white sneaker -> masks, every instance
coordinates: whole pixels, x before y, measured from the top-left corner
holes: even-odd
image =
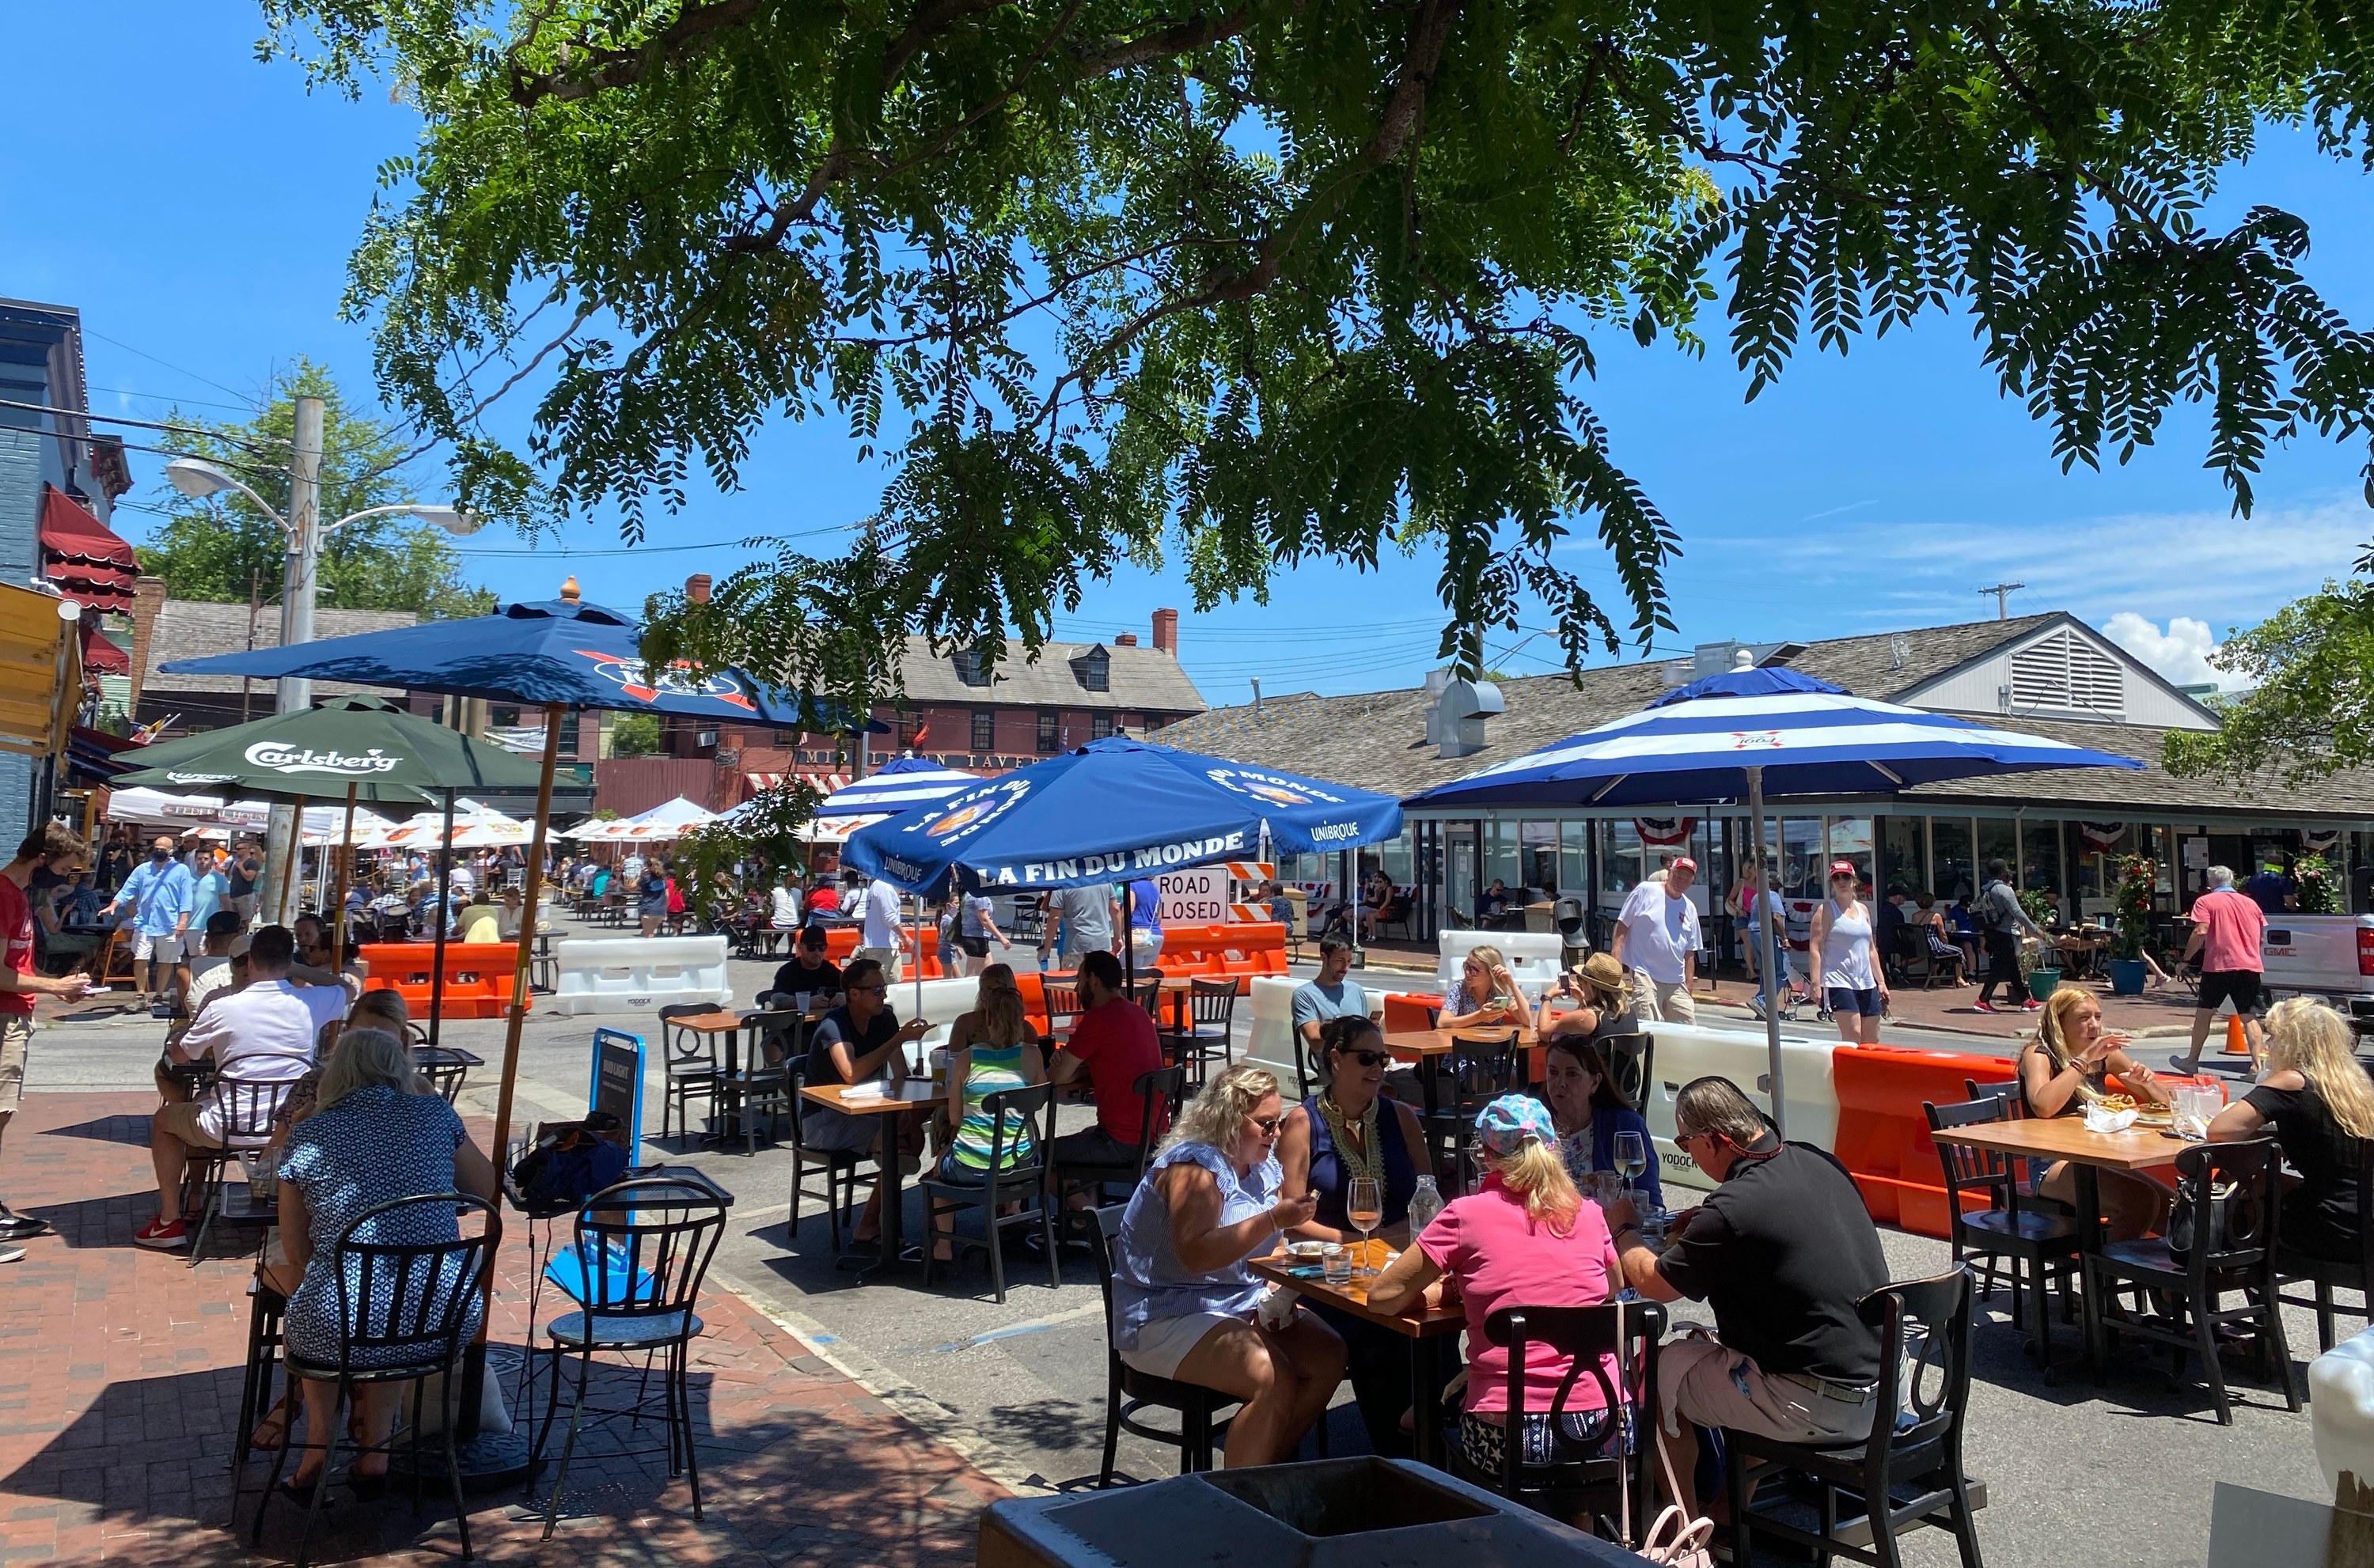
[[[0,1266],[22,1260],[26,1255],[25,1251],[22,1247],[9,1246],[0,1246]]]

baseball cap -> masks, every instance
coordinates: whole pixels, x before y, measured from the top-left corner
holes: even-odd
[[[1554,1145],[1558,1135],[1547,1106],[1530,1095],[1511,1094],[1495,1098],[1481,1110],[1475,1123],[1478,1140],[1488,1154],[1504,1157],[1516,1153],[1529,1140]]]
[[[1827,873],[1831,879],[1842,875],[1859,877],[1860,873],[1858,869],[1851,861],[1842,859],[1832,861]]]
[[[1697,861],[1692,857],[1683,856],[1674,860],[1667,868],[1671,871],[1686,871],[1694,873],[1699,869]]]

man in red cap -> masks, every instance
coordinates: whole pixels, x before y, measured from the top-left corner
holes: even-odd
[[[1620,911],[1610,953],[1627,969],[1635,1016],[1640,1021],[1694,1023],[1695,1012],[1690,992],[1700,933],[1698,912],[1686,895],[1698,870],[1694,860],[1684,856],[1672,861],[1662,880],[1647,879],[1632,889]]]

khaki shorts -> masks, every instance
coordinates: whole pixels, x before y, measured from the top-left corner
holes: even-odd
[[[179,965],[183,955],[183,938],[170,933],[151,933],[143,931],[136,934],[134,955],[135,962],[154,962],[166,965]]]
[[[1628,971],[1630,997],[1635,1016],[1640,1022],[1694,1023],[1695,1004],[1686,985],[1654,980],[1644,971],[1637,968]]]
[[[14,1113],[20,1104],[33,1021],[29,1015],[12,1014],[0,1015],[0,1114]]]
[[[152,1117],[152,1128],[170,1133],[187,1146],[205,1149],[218,1149],[224,1146],[220,1139],[205,1131],[198,1119],[203,1107],[203,1102],[194,1100],[170,1102],[161,1105]]]
[[[872,959],[881,965],[886,983],[896,984],[900,977],[901,950],[898,948],[860,946],[853,951],[852,960]]]
[[[1660,1347],[1658,1358],[1659,1403],[1665,1430],[1673,1434],[1685,1419],[1697,1426],[1737,1430],[1789,1443],[1856,1442],[1867,1436],[1878,1405],[1875,1398],[1852,1402],[1821,1391],[1816,1380],[1766,1374],[1748,1358],[1709,1339],[1676,1339]]]

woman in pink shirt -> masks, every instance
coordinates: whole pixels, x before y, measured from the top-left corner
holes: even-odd
[[[1479,1192],[1453,1200],[1372,1284],[1368,1299],[1371,1308],[1400,1312],[1448,1277],[1465,1308],[1471,1357],[1460,1434],[1465,1455],[1483,1474],[1499,1474],[1507,1433],[1509,1353],[1489,1342],[1485,1327],[1493,1311],[1506,1305],[1569,1307],[1597,1305],[1610,1300],[1623,1279],[1606,1224],[1598,1206],[1582,1200],[1557,1152],[1557,1133],[1547,1108],[1531,1096],[1512,1094],[1495,1099],[1477,1117],[1477,1136],[1487,1175]],[[1613,1355],[1603,1361],[1604,1382],[1587,1374],[1577,1379],[1561,1415],[1547,1414],[1573,1363],[1535,1344],[1528,1349],[1521,1424],[1523,1462],[1540,1466],[1629,1453],[1632,1422],[1608,1410],[1607,1389],[1621,1387]]]

